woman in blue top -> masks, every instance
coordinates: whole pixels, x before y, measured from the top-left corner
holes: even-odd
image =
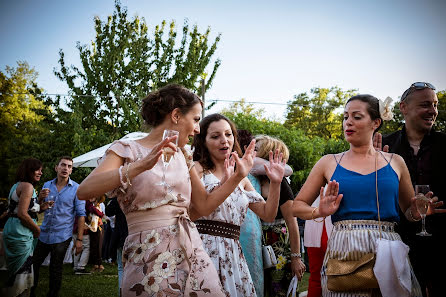
[[[375,252],[376,246],[376,240],[381,236],[378,227],[378,218],[375,177],[375,169],[377,173],[378,183],[379,210],[382,228],[382,238],[389,240],[401,240],[399,235],[393,231],[394,224],[399,221],[398,206],[402,209],[408,219],[413,221],[420,219],[420,215],[416,209],[414,195],[409,173],[404,161],[400,156],[387,153],[379,152],[374,148],[372,140],[373,134],[381,127],[382,123],[378,99],[370,95],[357,95],[348,100],[344,110],[343,130],[345,138],[350,144],[350,150],[339,154],[324,156],[317,162],[295,200],[293,205],[294,215],[306,220],[324,217],[331,215],[334,226],[328,245],[321,273],[322,292],[324,296],[380,296],[380,289],[364,289],[360,291],[338,292],[329,291],[327,287],[326,265],[328,257],[346,260],[358,260],[362,254]],[[409,296],[422,296],[419,285],[410,267],[411,291]],[[441,205],[435,197],[430,203],[428,214],[433,213],[435,208]],[[315,208],[310,206],[320,193],[321,198],[319,206]],[[328,186],[324,196],[323,187],[327,182]]]

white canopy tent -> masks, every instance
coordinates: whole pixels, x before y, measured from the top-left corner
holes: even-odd
[[[98,167],[98,160],[105,154],[106,150],[110,147],[112,143],[103,146],[86,153],[77,157],[73,158],[73,167]],[[125,141],[129,141],[143,138],[148,135],[148,133],[140,132],[133,132],[124,136],[119,140]]]

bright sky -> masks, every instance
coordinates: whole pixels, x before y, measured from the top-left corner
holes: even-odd
[[[203,32],[210,25],[214,37],[221,32],[222,37],[215,56],[223,60],[212,86],[206,95],[207,99],[260,101],[285,104],[297,94],[310,91],[312,87],[330,87],[336,85],[346,90],[351,88],[383,98],[390,96],[396,100],[413,81],[429,81],[440,90],[446,89],[446,1],[438,0],[417,1],[411,0],[392,0],[282,1],[246,1],[234,0],[218,1],[200,0],[178,1],[139,1],[123,0],[122,5],[127,6],[130,16],[137,15],[145,18],[151,31],[163,20],[175,20],[180,30],[186,17],[190,24],[197,24]],[[48,93],[67,93],[67,87],[54,76],[53,68],[58,66],[58,52],[61,47],[65,51],[67,63],[79,66],[78,52],[75,47],[77,40],[82,44],[89,44],[94,38],[93,17],[98,16],[103,19],[114,11],[114,0],[99,1],[83,0],[69,1],[51,0],[0,0],[0,68],[3,72],[6,65],[15,66],[17,60],[25,60],[39,72],[38,84]],[[269,110],[267,115],[282,118],[286,105],[255,105]],[[216,112],[227,105],[219,102],[211,111]]]

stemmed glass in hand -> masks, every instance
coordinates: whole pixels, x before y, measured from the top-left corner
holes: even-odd
[[[55,203],[55,196],[51,194],[49,194],[47,199],[46,202],[48,202],[48,207],[46,212],[45,215],[51,216],[52,214],[52,209]]]
[[[163,162],[163,173],[162,180],[158,185],[164,186],[166,190],[170,188],[170,185],[166,182],[165,177],[166,171],[168,166],[169,166],[171,159],[175,153],[170,147],[164,147],[163,150],[162,160]],[[165,139],[176,135],[178,137],[173,141],[172,141],[175,145],[176,147],[178,144],[178,140],[179,132],[175,130],[164,130],[163,136],[163,140]]]
[[[426,231],[425,226],[425,221],[426,215],[429,205],[430,199],[426,197],[426,195],[429,191],[429,185],[415,185],[416,203],[416,205],[417,209],[421,216],[422,220],[422,228],[421,232],[420,232],[415,235],[422,236],[431,236],[431,234]]]

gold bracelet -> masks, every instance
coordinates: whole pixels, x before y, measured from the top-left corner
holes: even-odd
[[[126,182],[127,182],[129,186],[133,186],[132,185],[130,181],[129,174],[129,168],[131,163],[128,163],[126,169],[126,175],[125,173],[126,178]]]
[[[325,217],[323,219],[322,217],[320,221],[315,220],[317,219],[315,218],[314,217],[314,213],[318,207],[315,207],[312,211],[311,216],[313,221],[317,222],[319,223],[324,221]]]

